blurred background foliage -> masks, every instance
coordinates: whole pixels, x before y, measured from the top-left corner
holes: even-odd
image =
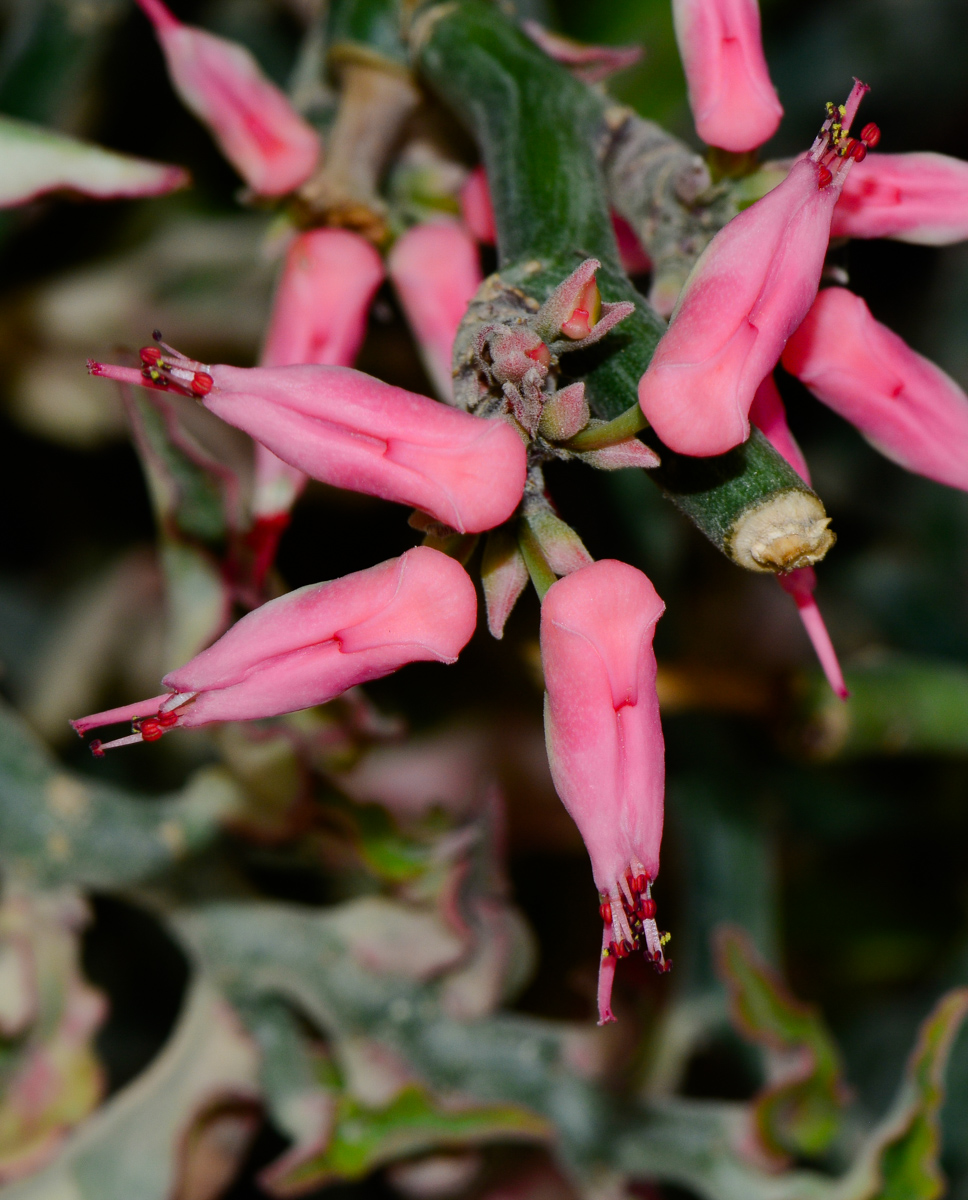
[[[182,1200],[219,1194],[241,1154],[246,1164],[229,1197],[261,1196],[256,1177],[300,1131],[285,1089],[338,1108],[338,1135],[307,1177],[314,1187],[357,1172],[365,1180],[326,1195],[442,1194],[418,1176],[424,1149],[452,1146],[450,1195],[507,1176],[531,1181],[514,1195],[568,1195],[540,1151],[508,1141],[542,1144],[554,1105],[522,1081],[523,1117],[484,1078],[501,1069],[499,1050],[480,1044],[479,1108],[459,1123],[414,1082],[396,1094],[389,1141],[338,1082],[360,1062],[323,1045],[311,1006],[297,1019],[272,996],[308,994],[299,972],[326,949],[336,964],[321,991],[344,1049],[371,1028],[345,997],[328,995],[355,935],[326,925],[329,906],[392,894],[440,894],[434,820],[450,831],[493,819],[480,797],[458,812],[387,815],[383,785],[333,788],[332,779],[401,726],[461,743],[474,768],[499,779],[505,796],[510,891],[534,934],[507,916],[530,977],[503,981],[518,1019],[591,1020],[599,935],[595,893],[582,843],[555,798],[543,761],[534,596],[519,606],[500,644],[481,630],[453,669],[414,666],[368,688],[369,701],[278,724],[257,746],[239,733],[183,735],[94,764],[66,727],[67,716],[154,692],[166,652],[152,510],[118,399],[84,372],[84,359],[140,345],[152,328],[201,361],[255,362],[271,296],[273,215],[238,207],[238,180],[172,93],[148,22],[124,0],[3,0],[0,110],[192,170],[194,188],[163,199],[94,205],[46,199],[0,216],[0,483],[4,528],[0,583],[0,690],[25,718],[0,738],[0,855],[8,888],[26,860],[43,886],[82,885],[92,899],[89,920],[68,905],[16,917],[56,932],[84,927],[80,966],[61,963],[57,996],[106,995],[108,1008],[88,1013],[105,1078],[75,1084],[74,1120],[147,1067],[164,1072],[170,1111],[186,1110],[203,1086],[190,1076],[203,1047],[226,1044],[220,1068],[235,1100],[196,1125],[194,1184],[180,1183]],[[548,472],[554,499],[596,557],[622,557],[648,572],[668,606],[656,638],[669,770],[668,825],[658,895],[677,964],[671,983],[626,964],[618,979],[619,1024],[606,1047],[640,1081],[670,1073],[684,1097],[746,1101],[761,1087],[763,1063],[701,1008],[722,1002],[707,939],[723,920],[741,924],[801,1000],[818,1006],[838,1043],[860,1113],[876,1120],[888,1110],[919,1025],[943,989],[968,982],[968,496],[900,471],[789,378],[782,379],[790,417],[840,540],[820,569],[819,597],[855,695],[845,708],[825,693],[791,603],[772,582],[734,569],[668,506],[640,472],[605,474],[558,464]],[[787,117],[765,156],[792,155],[811,141],[824,100],[841,97],[852,74],[872,85],[864,116],[881,125],[885,151],[930,149],[968,159],[968,7],[956,0],[764,0],[764,44]],[[853,241],[839,260],[874,313],[968,388],[968,249]],[[643,62],[614,80],[614,93],[687,140],[694,140],[667,0],[549,1],[518,6],[581,40],[645,45]],[[287,589],[363,568],[414,544],[403,513],[375,501],[311,484],[282,540],[277,570]],[[312,0],[183,0],[178,15],[247,44],[276,82],[289,84]],[[271,1120],[259,1125],[252,1050],[155,913],[215,899],[253,906],[240,925],[208,908],[179,934],[221,981],[259,1043],[291,1048],[292,1070],[261,1084]],[[229,961],[233,936],[272,939],[272,924],[285,902],[319,906],[273,993]],[[417,391],[431,390],[389,290],[376,303],[359,367]],[[968,1199],[968,1033],[961,1033],[951,1057],[942,1159],[956,1196]],[[392,993],[413,1061],[434,1081],[471,1078],[406,1024],[413,978]],[[82,870],[58,852],[65,830],[91,804],[100,815]],[[676,1064],[676,1021],[707,1030]],[[474,892],[508,913],[503,882],[483,879]],[[551,1032],[530,1035],[528,1054],[565,1055]],[[446,930],[415,939],[449,963]],[[796,1141],[777,1152],[804,1163],[818,1155]],[[118,1124],[103,1134],[117,1159],[126,1134]],[[301,816],[309,777],[317,813]],[[402,1156],[410,1169],[375,1171]],[[136,792],[141,806],[111,808]]]

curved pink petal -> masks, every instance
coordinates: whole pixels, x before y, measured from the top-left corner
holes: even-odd
[[[225,155],[250,186],[259,194],[274,196],[290,193],[307,179],[315,167],[320,153],[319,139],[314,129],[296,113],[282,91],[268,80],[249,51],[241,45],[178,21],[161,0],[136,0],[153,24],[164,54],[172,84],[184,104],[208,127]]]
[[[783,365],[825,403],[857,427],[878,450],[907,469],[953,487],[968,491],[968,396],[950,376],[908,346],[901,338],[875,319],[862,299],[842,287],[822,290],[783,354]]]
[[[831,233],[834,237],[887,238],[925,245],[944,245],[968,239],[968,162],[937,153],[919,152],[906,154],[869,154],[852,168],[833,214]]]
[[[673,0],[673,13],[677,40],[687,80],[690,102],[699,136],[708,144],[735,152],[752,150],[771,137],[779,125],[783,111],[771,82],[762,47],[758,0]]]

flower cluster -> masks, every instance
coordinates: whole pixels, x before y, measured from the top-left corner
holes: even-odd
[[[856,81],[845,105],[831,105],[813,147],[782,171],[782,181],[723,226],[695,264],[638,388],[639,406],[609,424],[592,418],[582,381],[564,383],[561,358],[595,345],[633,312],[634,304],[602,298],[597,259],[588,257],[544,299],[481,320],[494,297],[482,275],[476,242],[497,237],[485,176],[478,169],[462,185],[463,224],[450,218],[418,222],[398,236],[387,257],[357,231],[323,226],[292,235],[259,367],[199,363],[160,341],[141,350],[139,365],[88,364],[93,375],[191,399],[253,439],[259,577],[269,568],[290,508],[307,478],[414,507],[425,544],[374,568],[277,597],[248,613],[212,645],[164,678],[162,695],[73,721],[78,732],[131,721],[131,733],[91,747],[94,751],[156,739],[175,728],[265,717],[316,705],[415,661],[452,662],[471,638],[477,617],[476,591],[465,568],[477,534],[488,534],[481,564],[489,627],[496,638],[529,579],[542,597],[541,634],[547,748],[556,789],[586,841],[600,898],[603,940],[598,1000],[600,1022],[612,1021],[611,990],[617,961],[638,949],[660,973],[670,968],[653,898],[663,825],[664,757],[652,639],[664,605],[643,572],[615,560],[594,561],[576,533],[556,513],[543,483],[544,462],[577,457],[598,468],[655,467],[660,457],[636,435],[648,422],[669,450],[697,457],[722,455],[748,438],[752,421],[808,484],[809,470],[789,428],[773,374],[779,363],[890,457],[929,478],[968,490],[968,399],[957,385],[876,321],[862,300],[840,286],[820,290],[830,237],[893,237],[935,244],[968,236],[968,165],[935,155],[869,155],[881,138],[876,124],[851,134],[866,85]],[[160,0],[137,0],[156,30],[175,87],[256,196],[289,197],[321,170],[319,137],[241,47],[179,22]],[[720,151],[746,156],[774,134],[782,115],[761,48],[757,0],[672,0],[698,135]],[[415,336],[438,400],[392,386],[353,369],[373,297],[388,276]],[[779,579],[795,603],[835,692],[848,693],[815,599],[814,569],[805,565]],[[546,51],[587,76],[629,62],[628,54],[576,47],[535,27],[528,31]],[[139,164],[143,193],[184,182],[164,168]],[[619,228],[629,269],[648,267],[641,248]]]

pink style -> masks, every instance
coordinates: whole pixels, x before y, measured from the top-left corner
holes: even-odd
[[[416,507],[459,532],[482,532],[510,518],[522,497],[526,472],[525,444],[507,421],[481,419],[346,367],[312,365],[245,368],[197,363],[162,344],[142,349],[143,370],[93,362],[87,364],[92,374],[146,387],[178,391],[196,398],[217,416],[247,433],[293,467],[322,482]]]
[[[842,287],[824,289],[783,353],[783,366],[805,384],[817,398],[851,423],[885,456],[911,471],[956,488],[968,491],[968,396],[945,372],[909,347],[899,336],[874,319],[863,300]]]
[[[553,584],[542,601],[541,650],[545,682],[545,733],[550,765],[556,790],[581,833],[590,856],[595,884],[599,888],[604,929],[598,1000],[600,1024],[613,1020],[610,997],[617,960],[640,948],[660,972],[668,969],[650,888],[658,873],[664,802],[664,746],[656,690],[656,664],[652,643],[656,624],[665,607],[644,573],[618,560],[603,560],[579,569]]]
[[[944,245],[968,239],[968,162],[937,153],[918,152],[905,154],[870,154],[850,172],[834,212],[831,233],[834,237],[887,238],[924,245]]]
[[[458,328],[483,278],[476,244],[472,235],[454,221],[440,221],[414,226],[397,241],[388,259],[388,270],[436,393],[442,400],[449,401],[452,396],[452,350]]]
[[[867,86],[856,82],[846,106],[828,105],[828,117],[810,152],[795,163],[786,178],[772,191],[734,218],[714,237],[693,268],[650,363],[639,384],[639,400],[644,414],[666,446],[680,453],[701,456],[723,454],[749,437],[749,411],[758,387],[777,362],[788,338],[803,320],[816,294],[827,248],[833,210],[854,155],[867,152],[865,143],[849,137],[849,127]]]
[[[269,328],[259,364],[269,368],[304,363],[352,366],[366,335],[368,308],[385,275],[381,257],[370,243],[351,231],[325,227],[301,234],[290,244],[276,292]],[[257,442],[255,446],[255,495],[253,506],[256,517],[272,519],[287,513],[308,477]]]
[[[673,14],[677,41],[687,80],[690,105],[698,134],[707,144],[734,152],[749,151],[759,146],[774,134],[783,116],[783,110],[771,82],[762,46],[758,0],[673,0]]]
[[[315,167],[320,153],[319,137],[311,126],[297,114],[282,91],[268,80],[249,51],[240,45],[179,21],[161,0],[136,0],[153,25],[165,57],[171,82],[183,103],[208,127],[228,160],[256,193],[268,196],[284,195],[304,183]]]
[[[109,743],[93,742],[90,749],[97,755],[117,746],[156,740],[172,728],[201,726],[212,722],[260,719],[325,703],[352,686],[382,677],[413,661],[454,662],[474,631],[477,608],[476,592],[469,576],[455,560],[429,547],[415,547],[400,557],[334,581],[307,586],[271,601],[243,617],[213,645],[161,681],[168,691],[157,697],[71,721],[78,734],[107,725],[132,720],[133,733]]]

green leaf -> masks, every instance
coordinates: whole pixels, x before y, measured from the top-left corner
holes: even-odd
[[[184,169],[128,156],[31,124],[0,115],[0,157],[4,165],[0,178],[0,208],[14,207],[51,191],[70,191],[101,199],[163,195],[188,183],[188,176]]]
[[[256,1100],[257,1053],[232,1012],[207,984],[194,984],[174,1032],[164,1050],[134,1082],[117,1093],[66,1141],[59,1155],[46,1168],[4,1191],[4,1200],[156,1200],[166,1200],[174,1194],[186,1195],[184,1177],[191,1164],[191,1135],[202,1112],[212,1112],[219,1101]]]
[[[359,1179],[380,1166],[396,1159],[430,1151],[469,1146],[494,1141],[547,1139],[551,1132],[547,1123],[525,1109],[510,1105],[441,1104],[421,1087],[407,1087],[384,1108],[370,1108],[345,1095],[338,1101],[334,1132],[326,1151],[285,1175],[274,1177],[274,1191],[280,1195],[293,1194],[337,1181]]]
[[[210,842],[217,835],[222,821],[242,804],[241,792],[221,768],[205,768],[194,775],[181,791],[157,798],[128,793],[117,787],[63,770],[10,707],[0,705],[0,865],[11,873],[47,885],[71,882],[93,887],[111,887],[148,878]]]
[[[778,976],[760,959],[747,935],[737,927],[722,927],[716,937],[720,972],[729,991],[734,1024],[745,1037],[766,1050],[770,1083],[753,1101],[753,1116],[756,1132],[764,1150],[781,1164],[790,1156],[815,1156],[826,1150],[838,1132],[841,1111],[846,1101],[839,1052],[816,1010],[794,999]]]
[[[898,1093],[890,1111],[868,1140],[855,1167],[837,1190],[837,1200],[934,1200],[945,1191],[945,1180],[939,1164],[941,1148],[940,1111],[944,1096],[944,1074],[951,1048],[968,1011],[968,988],[953,989],[942,997],[922,1024]]]

